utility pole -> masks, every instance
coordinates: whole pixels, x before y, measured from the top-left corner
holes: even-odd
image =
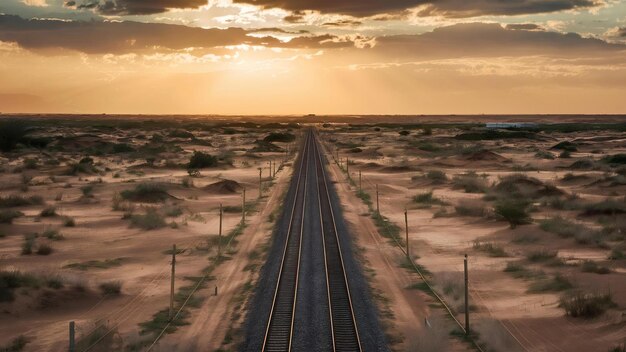
[[[359,172],[359,191],[362,191],[362,173],[360,169]]]
[[[376,210],[378,214],[379,215],[380,215],[379,204],[379,195],[378,184],[376,184]]]
[[[262,169],[260,166],[259,171],[259,200],[262,196]]]
[[[464,261],[464,272],[465,294],[465,303],[464,307],[465,311],[465,334],[468,335],[470,334],[470,329],[469,306],[469,299],[468,276],[468,258],[467,254],[465,254]]]
[[[246,212],[245,208],[246,206],[246,190],[244,186],[243,190],[242,205],[242,225],[245,224],[245,220]]]
[[[221,257],[221,252],[222,232],[223,212],[223,208],[221,203],[220,202],[219,213],[219,223],[218,242],[218,261]]]
[[[174,244],[173,247],[172,252],[171,273],[171,286],[170,301],[169,314],[169,318],[170,322],[173,318],[174,314],[174,301],[175,279],[175,275],[176,253],[176,244]]]
[[[406,241],[406,253],[407,257],[409,260],[411,259],[410,254],[409,238],[408,221],[408,213],[406,207],[404,213],[405,223]]]
[[[69,352],[74,352],[76,351],[75,346],[75,323],[74,321],[70,321],[69,324]]]

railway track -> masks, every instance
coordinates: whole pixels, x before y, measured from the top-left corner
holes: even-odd
[[[297,183],[279,271],[271,308],[267,322],[262,350],[268,352],[291,351],[294,337],[294,330],[308,328],[304,326],[294,326],[299,288],[306,289],[307,278],[299,276],[302,255],[302,243],[307,240],[307,236],[321,236],[323,244],[324,267],[315,270],[324,270],[328,300],[328,319],[333,351],[348,352],[362,350],[339,239],[333,207],[328,187],[328,179],[324,166],[324,158],[320,151],[319,143],[313,129],[306,132],[297,169]],[[304,226],[306,210],[311,207],[319,212],[321,231],[314,231]],[[311,186],[316,197],[307,196],[311,190]],[[309,343],[315,344],[315,340]]]

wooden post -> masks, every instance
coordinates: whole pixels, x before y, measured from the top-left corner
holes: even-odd
[[[169,318],[170,322],[173,318],[174,314],[174,301],[175,279],[175,275],[176,253],[176,246],[174,243],[172,251],[171,273],[171,284],[170,301],[169,314]]]
[[[259,168],[259,200],[262,196],[262,168]]]
[[[410,254],[409,238],[408,221],[408,213],[406,207],[404,213],[405,220],[405,224],[406,240],[406,253],[407,257],[409,260],[411,259]]]
[[[246,203],[246,190],[244,186],[243,190],[242,203],[242,226],[245,222],[246,210],[245,211]]]
[[[359,172],[359,191],[362,191],[362,173],[360,169]]]
[[[218,294],[218,286],[215,286],[215,288],[214,295],[217,296]]]
[[[346,157],[346,171],[348,178],[349,179],[350,179],[349,166],[349,159],[350,158]]]
[[[75,352],[75,323],[74,321],[70,321],[69,324],[69,352]]]
[[[221,258],[221,249],[222,233],[223,213],[223,208],[221,203],[220,202],[219,213],[219,222],[218,241],[218,259]]]
[[[468,258],[467,254],[465,254],[464,263],[464,272],[465,294],[465,303],[464,307],[465,311],[465,331],[466,335],[470,335],[470,329],[469,306],[469,299],[468,276]]]
[[[376,184],[376,210],[379,215],[380,215],[379,204],[379,195],[378,184]]]

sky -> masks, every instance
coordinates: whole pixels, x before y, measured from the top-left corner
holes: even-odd
[[[319,114],[626,114],[626,0],[53,0],[0,0],[0,113],[58,113],[274,115]]]

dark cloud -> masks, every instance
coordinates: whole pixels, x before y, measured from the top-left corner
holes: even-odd
[[[340,21],[336,21],[323,23],[323,26],[338,27],[344,27],[357,26],[362,24],[362,22],[361,21],[351,20],[338,20]]]
[[[540,55],[560,57],[590,57],[612,53],[622,55],[626,49],[625,45],[607,43],[603,40],[591,38],[584,38],[577,34],[571,33],[564,34],[555,32],[541,31],[515,30],[503,28],[498,24],[476,23],[466,23],[436,29],[430,32],[419,35],[401,35],[382,37],[377,38],[377,44],[374,49],[395,57],[435,59],[439,58],[527,56]]]
[[[517,30],[543,30],[543,27],[540,26],[536,24],[528,23],[523,23],[519,24],[510,24],[506,25],[506,29]]]
[[[470,1],[464,0],[437,0],[429,3],[430,4],[417,14],[420,16],[441,16],[451,18],[463,18],[487,15],[501,15],[505,16],[556,12],[561,11],[590,8],[602,5],[604,0],[474,0]]]
[[[0,41],[15,42],[23,48],[34,50],[55,49],[69,49],[91,54],[143,52],[165,50],[179,50],[187,48],[210,48],[243,44],[285,48],[325,48],[348,47],[354,44],[329,35],[312,36],[304,35],[285,43],[271,36],[260,38],[247,35],[258,31],[238,28],[216,29],[205,29],[180,25],[132,22],[130,21],[116,22],[71,22],[42,19],[27,20],[13,15],[0,15]]]
[[[233,0],[237,3],[246,3],[260,6],[264,8],[280,8],[293,11],[311,10],[326,13],[344,14],[359,17],[365,17],[380,14],[398,13],[410,8],[425,5],[418,15],[423,16],[429,16],[438,15],[448,17],[471,17],[485,15],[513,15],[545,13],[567,10],[588,8],[600,5],[605,0],[461,0]]]
[[[82,9],[93,10],[104,15],[144,15],[160,13],[167,11],[170,9],[197,8],[207,4],[207,0],[84,0],[78,3],[73,0],[64,3],[68,7],[74,7],[78,9]]]

